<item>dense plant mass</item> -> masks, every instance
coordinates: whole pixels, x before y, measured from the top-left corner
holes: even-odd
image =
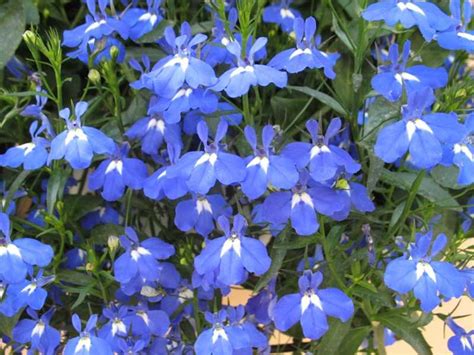
[[[474,296],[473,244],[474,186],[474,98],[472,7],[470,0],[432,1],[404,0],[235,1],[125,0],[50,1],[8,0],[0,2],[0,134],[3,195],[0,216],[0,331],[4,348],[43,354],[240,354],[285,352],[329,354],[378,353],[401,338],[410,344],[419,355],[432,353],[421,331],[436,316],[450,328],[448,346],[454,354],[474,354],[474,330],[462,329],[457,318],[434,309],[448,300]],[[230,306],[228,295],[239,286],[253,293],[238,306]],[[269,343],[276,330],[292,337],[288,344]]]

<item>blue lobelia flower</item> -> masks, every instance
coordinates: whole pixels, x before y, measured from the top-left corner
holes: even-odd
[[[273,310],[273,317],[276,328],[282,331],[286,331],[299,321],[303,331],[304,336],[311,339],[319,339],[328,331],[329,327],[327,320],[328,316],[337,318],[343,322],[347,322],[353,315],[354,311],[354,307],[351,299],[340,290],[335,288],[318,289],[323,279],[323,274],[319,272],[313,273],[307,270],[299,279],[299,293],[286,295],[279,299]]]
[[[207,114],[215,112],[218,106],[218,99],[215,93],[211,91],[201,87],[194,89],[188,86],[184,86],[178,90],[174,96],[170,98],[162,97],[152,97],[150,105],[150,111],[153,113],[161,113],[165,121],[169,124],[178,123],[181,119],[181,115],[193,109],[199,109],[202,113]]]
[[[391,64],[379,66],[378,69],[379,73],[372,78],[371,82],[373,89],[390,101],[396,101],[401,98],[404,87],[409,96],[416,91],[426,88],[435,89],[445,87],[448,81],[448,74],[444,68],[433,68],[422,65],[415,65],[407,68],[407,63],[409,58],[411,42],[408,40],[404,43],[402,56],[399,59],[399,46],[395,43],[390,46],[388,58]]]
[[[129,327],[126,323],[125,317],[129,314],[129,309],[125,306],[116,307],[115,305],[109,306],[111,307],[104,308],[102,312],[107,321],[98,332],[99,337],[105,340],[111,346],[114,351],[119,351],[119,341],[120,337],[126,337],[128,334]]]
[[[136,233],[130,226],[125,229],[125,235],[120,236],[120,243],[126,250],[114,263],[114,271],[115,279],[121,283],[127,283],[135,278],[140,277],[146,280],[157,280],[160,276],[160,268],[158,260],[168,258],[174,254],[175,250],[173,246],[154,237],[149,238],[142,242],[140,242]]]
[[[369,197],[365,186],[350,180],[351,176],[348,174],[340,174],[334,179],[324,184],[317,183],[312,186],[311,193],[314,197],[315,205],[317,211],[338,221],[346,219],[349,215],[352,208],[360,212],[371,212],[375,210],[375,205]]]
[[[48,293],[43,287],[48,284],[54,281],[54,275],[47,276],[43,276],[43,269],[39,270],[36,276],[34,277],[32,267],[29,271],[30,276],[30,280],[26,280],[10,285],[7,291],[7,297],[11,297],[13,307],[17,310],[26,306],[27,306],[34,310],[40,310],[43,306],[46,300]]]
[[[213,67],[217,66],[219,64],[232,64],[232,55],[227,51],[226,46],[230,43],[232,39],[226,31],[225,26],[225,20],[222,20],[217,13],[215,16],[214,27],[212,28],[213,40],[205,45],[202,49],[202,57],[207,63]],[[228,28],[233,33],[238,19],[238,14],[237,9],[233,8],[229,11],[227,22]]]
[[[42,111],[48,100],[47,94],[39,85],[36,89],[37,95],[35,96],[36,104],[32,104],[25,107],[23,111],[19,114],[26,117],[34,117],[40,120],[42,124],[41,125],[40,130],[45,129],[49,136],[54,137],[55,135],[54,131],[48,118]]]
[[[389,26],[393,27],[399,23],[405,28],[410,28],[414,26],[418,27],[423,36],[426,41],[432,40],[437,31],[443,31],[447,29],[452,25],[453,21],[433,3],[414,0],[382,0],[370,5],[363,11],[362,16],[366,21],[378,21],[383,20]]]
[[[224,185],[228,185],[240,182],[245,178],[245,164],[243,159],[236,155],[225,152],[220,145],[221,140],[225,137],[228,126],[227,122],[221,120],[218,125],[213,143],[208,144],[208,127],[205,121],[199,122],[197,129],[198,136],[204,146],[204,151],[197,151],[189,152],[182,156],[178,162],[171,168],[167,170],[169,177],[175,177],[179,176],[185,180],[190,191],[204,195],[216,184],[216,180],[220,182]]]
[[[46,267],[51,261],[54,255],[53,250],[49,245],[44,244],[37,240],[28,238],[17,239],[12,242],[10,238],[10,223],[8,215],[4,213],[0,213],[0,279],[10,283],[17,283],[23,281],[27,275],[28,266],[32,266],[36,265],[42,267]]]
[[[84,355],[91,355],[95,354],[108,355],[112,355],[113,352],[108,343],[103,339],[97,337],[95,331],[97,320],[97,315],[93,314],[90,317],[83,331],[82,329],[81,320],[77,314],[72,315],[72,323],[74,328],[80,335],[69,340],[68,341],[64,349],[64,355],[75,355],[79,354]]]
[[[472,355],[474,352],[474,329],[468,332],[462,328],[450,317],[446,319],[446,323],[454,334],[448,341],[448,347],[451,352],[455,355]]]
[[[185,181],[179,177],[169,177],[167,172],[169,168],[173,166],[179,158],[180,151],[180,147],[169,144],[167,146],[167,151],[168,163],[165,158],[163,161],[164,165],[146,179],[143,185],[144,195],[151,199],[160,200],[165,197],[171,200],[177,199],[185,195],[188,191]]]
[[[271,125],[267,125],[263,128],[262,135],[262,146],[257,146],[257,136],[253,127],[245,126],[245,136],[255,154],[246,158],[246,178],[241,182],[242,191],[251,199],[255,199],[261,196],[265,193],[268,184],[280,189],[290,189],[298,182],[299,175],[294,162],[286,157],[275,155],[271,145],[275,135],[274,129]]]
[[[208,116],[218,116],[222,120],[226,121],[230,126],[234,126],[238,125],[242,122],[243,116],[240,111],[234,106],[227,102],[219,102],[217,106],[217,110]],[[188,112],[184,117],[183,124],[183,131],[188,135],[192,135],[196,133],[197,126],[200,121],[205,121],[207,115],[200,111],[196,110]]]
[[[9,148],[5,154],[0,155],[0,166],[16,168],[23,164],[24,170],[34,170],[40,168],[46,164],[48,156],[47,147],[49,147],[49,141],[44,138],[38,136],[44,128],[42,127],[38,128],[38,122],[34,121],[30,127],[30,134],[32,138],[32,142]]]
[[[440,47],[451,50],[464,50],[471,53],[474,52],[474,31],[466,29],[471,20],[472,14],[472,4],[468,1],[464,1],[463,9],[461,9],[461,5],[460,0],[450,0],[450,7],[451,13],[455,23],[447,30],[437,34],[436,39]]]
[[[40,317],[38,315],[35,311],[30,308],[27,308],[27,313],[33,319],[21,319],[15,326],[12,331],[13,340],[18,343],[23,344],[31,343],[31,349],[47,355],[54,354],[56,349],[60,343],[61,336],[59,331],[49,325],[50,320],[55,310],[52,308]]]
[[[127,158],[130,146],[125,142],[121,147],[117,146],[116,151],[111,157],[101,162],[97,169],[90,174],[88,186],[92,190],[97,190],[102,189],[101,196],[107,201],[115,201],[119,199],[123,196],[126,187],[135,190],[141,189],[148,174],[146,165],[140,160],[136,158]]]
[[[106,203],[103,207],[99,207],[86,214],[85,216],[81,218],[81,227],[89,231],[98,225],[103,224],[113,224],[117,225],[120,221],[120,212],[113,208],[112,204]]]
[[[142,79],[146,87],[153,91],[157,95],[161,97],[173,97],[178,90],[185,84],[196,90],[200,86],[208,87],[215,84],[217,80],[214,71],[211,66],[200,59],[196,58],[196,47],[205,41],[208,38],[202,34],[198,34],[193,37],[191,33],[191,26],[185,21],[181,27],[181,35],[177,37],[171,27],[166,28],[165,33],[165,38],[166,42],[171,48],[173,53],[157,62],[149,73],[144,73]]]
[[[385,271],[384,280],[386,285],[390,288],[400,293],[406,293],[413,290],[415,296],[421,303],[421,309],[425,312],[431,312],[440,302],[440,295],[447,299],[460,297],[464,290],[466,282],[465,278],[452,264],[442,261],[435,261],[434,259],[444,248],[448,240],[444,234],[438,235],[432,244],[433,233],[431,230],[424,234],[416,233],[416,242],[409,244],[408,253],[400,257],[389,262]]]
[[[49,160],[58,160],[64,157],[71,165],[75,169],[84,169],[90,166],[94,153],[99,154],[113,154],[115,147],[113,140],[96,128],[81,125],[81,117],[86,111],[89,105],[85,102],[81,101],[75,105],[75,116],[74,120],[70,120],[70,109],[66,108],[60,111],[60,116],[66,121],[67,129],[55,137],[51,143],[51,148]]]
[[[272,278],[267,286],[266,286],[257,294],[249,299],[245,307],[248,314],[252,314],[257,322],[265,325],[270,324],[272,320],[270,314],[273,308],[277,301],[277,295],[275,289],[276,282],[276,278]]]
[[[141,141],[141,148],[144,153],[152,155],[158,154],[158,151],[164,142],[180,146],[182,145],[181,136],[181,131],[179,125],[170,123],[164,119],[165,118],[154,110],[149,111],[149,115],[140,119],[136,122],[126,131],[125,135],[131,139],[136,139]]]
[[[236,41],[230,42],[227,46],[228,51],[237,59],[237,66],[229,69],[220,76],[217,84],[212,87],[213,90],[218,91],[224,90],[229,96],[233,98],[242,96],[246,94],[252,86],[267,86],[272,83],[281,89],[287,85],[287,74],[267,65],[255,64],[255,54],[264,48],[267,42],[266,38],[260,37],[255,42],[250,49],[249,53],[243,59],[241,45]]]
[[[274,23],[280,25],[283,31],[288,32],[292,32],[295,19],[300,18],[301,16],[300,12],[296,10],[289,7],[293,0],[279,0],[276,4],[265,7],[263,11],[263,21],[269,23]]]
[[[430,89],[425,88],[408,97],[408,104],[402,108],[402,120],[387,125],[380,130],[374,149],[377,156],[388,163],[392,163],[404,156],[408,150],[410,154],[410,162],[415,166],[419,168],[430,168],[441,162],[443,152],[442,147],[442,143],[449,144],[455,144],[462,140],[464,131],[462,125],[458,123],[456,114],[452,113],[439,113],[423,114],[425,110],[429,108],[433,102],[434,98]]]
[[[83,24],[71,30],[64,31],[63,45],[70,47],[77,47],[82,43],[89,42],[91,38],[94,39],[100,39],[104,37],[110,36],[114,33],[118,33],[123,39],[127,39],[129,30],[127,24],[118,19],[119,18],[109,16],[106,11],[109,1],[105,0],[99,0],[99,11],[97,11],[97,0],[87,0],[86,2],[89,13],[86,17],[86,23]]]
[[[232,339],[233,347],[240,352],[252,353],[252,348],[263,348],[267,346],[268,342],[266,336],[258,330],[256,326],[252,322],[247,319],[244,319],[245,315],[245,309],[243,305],[240,305],[236,307],[227,307],[227,309],[229,324],[226,331],[229,333]]]
[[[207,241],[205,247],[200,254],[195,258],[194,265],[197,272],[202,275],[215,271],[217,272],[217,280],[226,285],[240,284],[246,280],[248,271],[257,275],[261,275],[267,271],[271,262],[264,244],[258,240],[245,236],[246,221],[244,217],[238,214],[234,217],[233,228],[231,230],[228,218],[223,216],[218,217],[218,223],[225,235],[215,239]]]
[[[206,237],[214,230],[215,226],[214,222],[219,216],[223,215],[227,217],[231,217],[232,210],[220,193],[213,195],[193,195],[192,199],[181,201],[177,204],[174,221],[175,225],[179,230],[187,232],[193,229],[198,233],[204,237]]]
[[[224,309],[215,314],[208,312],[205,313],[205,318],[208,323],[212,324],[212,328],[207,329],[200,333],[194,345],[194,349],[197,355],[202,355],[213,354],[220,355],[233,354],[234,352],[232,341],[236,340],[232,335],[228,333],[228,328],[225,324],[227,317],[227,313]]]
[[[265,200],[262,206],[262,216],[264,220],[276,226],[285,224],[290,220],[292,226],[298,235],[304,236],[313,234],[318,230],[319,226],[316,210],[317,210],[315,200],[316,196],[312,193],[308,186],[309,174],[305,171],[301,171],[298,183],[289,191],[272,192]]]
[[[315,36],[317,23],[314,17],[309,17],[305,20],[298,18],[294,20],[294,28],[296,43],[296,48],[287,49],[277,55],[267,64],[277,69],[283,69],[290,73],[297,73],[302,71],[307,68],[312,69],[318,68],[323,68],[326,76],[331,79],[334,79],[336,75],[333,68],[340,55],[337,53],[326,53],[318,50],[321,40],[320,36]]]
[[[458,184],[463,185],[469,185],[474,183],[474,113],[469,114],[464,121],[464,133],[461,140],[453,145],[444,145],[443,158],[442,164],[451,165],[453,162],[459,169]]]
[[[331,120],[324,136],[320,134],[320,126],[317,121],[312,119],[307,121],[306,126],[312,138],[312,143],[296,142],[288,144],[282,151],[282,155],[287,157],[295,162],[298,168],[302,169],[309,165],[309,171],[311,178],[318,182],[323,182],[334,178],[338,172],[343,171],[353,174],[360,170],[360,165],[344,150],[333,144],[330,144],[330,140],[337,135],[341,128],[342,124],[340,118],[335,118]]]
[[[129,38],[135,41],[139,39],[145,35],[153,30],[163,19],[161,8],[160,10],[161,0],[147,0],[147,10],[139,8],[132,8],[128,9],[122,17],[123,21],[128,25],[129,31]]]
[[[131,330],[133,335],[146,336],[152,335],[157,336],[164,336],[169,331],[170,321],[167,313],[162,310],[149,309],[149,308],[146,302],[139,302],[137,306],[131,307],[131,311],[125,318],[125,322]]]

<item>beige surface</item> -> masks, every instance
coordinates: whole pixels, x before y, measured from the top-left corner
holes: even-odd
[[[425,338],[432,348],[433,355],[446,355],[451,354],[447,347],[447,340],[453,335],[448,327],[444,327],[443,323],[439,318],[435,316],[432,321],[423,331]],[[474,329],[474,302],[467,297],[463,297],[459,306],[452,316],[460,316],[467,315],[469,316],[455,321],[466,329]],[[223,299],[223,304],[227,305],[236,306],[246,303],[247,299],[251,296],[251,291],[238,287],[232,288],[230,296]],[[387,347],[387,355],[416,355],[416,353],[408,344],[403,341],[398,341],[391,346]],[[455,308],[460,300],[453,300],[434,310],[433,313],[449,314]],[[291,342],[292,339],[277,331],[271,339],[271,344],[285,344]]]

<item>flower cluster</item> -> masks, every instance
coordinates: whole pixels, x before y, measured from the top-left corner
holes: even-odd
[[[33,32],[24,37],[39,69],[35,74],[15,58],[6,66],[13,76],[35,87],[13,96],[0,94],[30,125],[28,142],[9,147],[0,157],[0,165],[15,176],[1,203],[0,222],[0,314],[18,320],[3,336],[3,342],[14,348],[47,354],[155,354],[178,353],[215,354],[272,353],[269,339],[276,329],[299,339],[312,339],[303,349],[312,352],[338,337],[333,317],[352,341],[342,350],[340,341],[332,348],[343,354],[364,347],[382,348],[407,332],[389,319],[395,308],[408,325],[417,309],[430,314],[441,302],[473,293],[474,274],[454,251],[472,230],[472,199],[465,198],[474,183],[474,119],[472,96],[458,103],[472,87],[462,86],[451,101],[450,95],[464,79],[472,81],[464,54],[474,52],[474,33],[469,30],[472,8],[469,1],[450,0],[451,17],[431,2],[412,0],[383,0],[371,4],[353,17],[350,28],[359,28],[358,40],[330,0],[323,10],[332,11],[333,35],[325,19],[317,24],[313,7],[292,8],[292,1],[284,0],[264,6],[264,2],[208,0],[189,22],[176,23],[195,3],[179,7],[158,0],[136,1],[87,0],[80,8],[87,13],[83,23],[64,32],[54,51],[54,41],[45,46]],[[63,100],[62,62],[62,47],[68,47],[68,58],[90,72],[84,93],[69,101]],[[472,354],[473,338],[450,318],[443,317],[454,334],[447,344],[454,354]],[[428,66],[420,54],[431,40],[434,47],[459,52],[454,62]],[[224,300],[237,287],[255,290],[247,303],[233,308]],[[469,206],[461,226],[444,230],[439,218],[451,218],[463,210],[461,203]],[[37,55],[43,53],[57,77],[55,90]],[[422,353],[427,353],[417,329],[407,341]],[[305,106],[295,92],[311,96]],[[33,94],[36,104],[19,100]],[[466,191],[453,198],[448,189]],[[373,114],[380,107],[392,114]],[[473,256],[464,250],[465,261]]]

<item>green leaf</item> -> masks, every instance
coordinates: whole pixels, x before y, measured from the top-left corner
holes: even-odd
[[[450,194],[450,193],[441,187],[430,177],[425,176],[418,190],[418,194],[440,207],[457,211],[461,211],[460,205]],[[389,184],[396,186],[405,190],[410,191],[417,177],[417,173],[405,172],[392,172],[384,169],[381,176],[382,180]]]
[[[418,355],[432,355],[431,349],[429,345],[424,338],[421,332],[417,327],[417,324],[412,322],[409,318],[397,313],[385,313],[383,314],[379,314],[374,318],[380,322],[386,327],[390,329],[395,333],[402,339],[412,346],[416,351]]]
[[[39,24],[40,19],[38,9],[33,0],[22,0],[24,8],[25,19],[26,23],[33,25],[35,25]]]
[[[101,205],[103,200],[99,196],[87,195],[69,195],[64,197],[64,207],[63,212],[68,216],[68,220],[74,221],[78,220]]]
[[[354,53],[355,49],[352,43],[352,41],[346,33],[341,27],[336,17],[333,14],[333,19],[332,23],[334,31],[336,35],[346,46],[350,51]]]
[[[25,28],[25,12],[22,1],[15,0],[11,0],[4,4],[0,5],[0,34],[1,38],[0,43],[0,71],[5,66],[8,61],[14,54],[22,39],[22,35]]]
[[[312,244],[316,244],[318,237],[316,233],[315,235],[302,237],[301,236],[297,236],[294,240],[288,242],[276,244],[274,246],[275,249],[281,249],[292,250],[305,248],[307,246]]]
[[[5,200],[3,204],[4,212],[8,209],[10,201],[12,200],[15,194],[18,190],[31,171],[25,170],[18,174],[18,175],[13,182],[10,187],[6,196]]]
[[[135,42],[140,43],[154,43],[163,37],[165,29],[169,26],[173,27],[175,23],[169,20],[162,20],[153,30],[148,33],[147,33],[140,38]]]
[[[430,174],[437,183],[443,187],[451,189],[461,189],[464,187],[457,183],[459,172],[459,168],[455,166],[447,167],[440,165],[438,165],[430,171]]]
[[[272,262],[269,269],[259,280],[256,285],[254,289],[254,293],[258,293],[262,289],[270,282],[273,277],[276,277],[279,271],[282,266],[284,259],[287,253],[287,249],[282,248],[278,248],[278,245],[285,244],[287,229],[285,229],[277,238],[273,247],[271,251],[271,255],[270,255]]]
[[[371,327],[367,326],[365,327],[360,327],[352,329],[345,336],[337,354],[344,355],[351,355],[356,354],[360,346],[363,341],[369,334],[371,330]]]
[[[376,156],[373,152],[369,150],[369,158],[370,164],[368,173],[367,184],[367,192],[369,196],[375,188],[382,174],[384,166],[384,162]]]
[[[97,282],[92,276],[83,271],[69,270],[62,270],[57,273],[57,278],[60,282],[74,285],[83,286],[93,285]]]
[[[320,91],[312,89],[308,87],[287,86],[288,89],[298,91],[315,98],[316,99],[330,107],[335,111],[345,116],[347,113],[340,103],[330,96]]]
[[[134,123],[139,119],[147,115],[148,102],[150,101],[141,95],[135,95],[131,101],[129,106],[126,110],[122,115],[122,120],[125,126],[130,125]]]
[[[64,192],[66,182],[69,176],[69,170],[57,169],[52,172],[52,174],[48,180],[47,191],[47,210],[49,214],[53,213],[55,207],[56,201],[61,200]]]
[[[351,328],[351,319],[346,322],[342,322],[334,318],[330,318],[328,324],[329,322],[329,329],[322,339],[319,345],[317,353],[322,355],[331,354],[340,354],[339,349],[341,345],[345,340],[346,336]]]
[[[370,149],[375,141],[377,135],[376,134],[384,125],[390,121],[395,118],[400,117],[400,105],[396,103],[392,103],[388,101],[383,98],[379,97],[370,106],[367,112],[367,117],[364,123],[363,128],[363,134],[359,142],[366,146]]]
[[[0,335],[5,335],[11,338],[12,336],[12,331],[15,325],[17,324],[20,317],[23,312],[23,310],[21,310],[13,316],[12,317],[8,317],[0,313]]]

